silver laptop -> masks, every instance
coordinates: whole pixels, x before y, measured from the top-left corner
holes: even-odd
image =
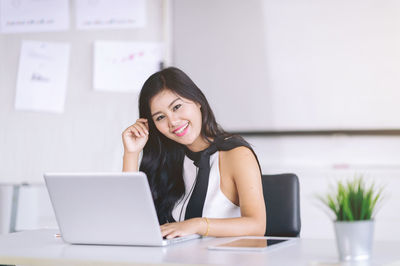
[[[161,246],[201,237],[197,235],[191,235],[167,240],[163,239],[147,178],[144,173],[139,172],[135,173],[48,173],[44,174],[46,184],[54,210],[62,238],[66,242],[74,244],[126,245]]]

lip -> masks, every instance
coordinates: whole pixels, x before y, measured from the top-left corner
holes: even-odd
[[[175,133],[182,128],[186,126],[189,122],[187,122],[178,128],[172,131],[174,133]]]
[[[189,128],[189,123],[187,123],[187,125],[185,129],[180,133],[175,133],[175,135],[179,137],[183,137],[188,132]]]

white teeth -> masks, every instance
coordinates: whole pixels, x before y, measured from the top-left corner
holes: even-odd
[[[175,134],[179,134],[183,132],[188,126],[188,122],[185,126],[175,132]]]

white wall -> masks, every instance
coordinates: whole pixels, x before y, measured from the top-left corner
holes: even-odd
[[[334,238],[332,219],[321,206],[316,197],[329,191],[329,187],[338,180],[351,178],[362,173],[370,181],[384,187],[384,199],[376,217],[375,238],[379,239],[396,240],[400,239],[400,212],[400,196],[398,192],[400,188],[400,136],[392,137],[366,136],[362,137],[348,136],[283,137],[252,137],[246,138],[253,146],[259,158],[264,174],[273,174],[289,172],[295,173],[299,176],[302,227],[301,236],[313,238]]]
[[[4,233],[9,232],[10,228],[11,216],[12,201],[13,191],[13,185],[9,184],[1,184],[0,187],[0,234]]]
[[[232,130],[295,130],[400,128],[400,107],[397,100],[400,96],[400,55],[399,51],[400,33],[399,0],[337,0],[333,1],[319,0],[174,0],[174,60],[177,65],[188,71],[201,88],[208,95],[221,124]]]
[[[79,31],[75,29],[74,16],[74,1],[70,0],[71,29],[64,32],[53,32],[10,34],[0,34],[0,182],[43,182],[43,172],[50,171],[102,171],[111,170],[116,171],[121,169],[120,156],[122,152],[121,132],[127,127],[136,121],[138,113],[137,93],[115,93],[99,91],[94,91],[92,85],[92,68],[93,46],[94,41],[99,40],[158,42],[163,41],[163,30],[162,26],[163,16],[161,0],[147,0],[147,23],[145,28],[132,29]],[[34,40],[50,42],[65,42],[71,45],[69,70],[65,106],[64,114],[55,114],[38,112],[18,111],[14,109],[17,73],[21,44],[22,40]]]

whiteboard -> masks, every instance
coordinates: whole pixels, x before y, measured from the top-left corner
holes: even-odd
[[[176,0],[174,7],[174,62],[188,73],[205,93],[217,117],[217,121],[227,129],[241,131],[330,130],[346,129],[351,130],[400,129],[400,23],[400,2],[395,0],[382,1],[376,0],[263,0],[242,1],[238,0]]]

